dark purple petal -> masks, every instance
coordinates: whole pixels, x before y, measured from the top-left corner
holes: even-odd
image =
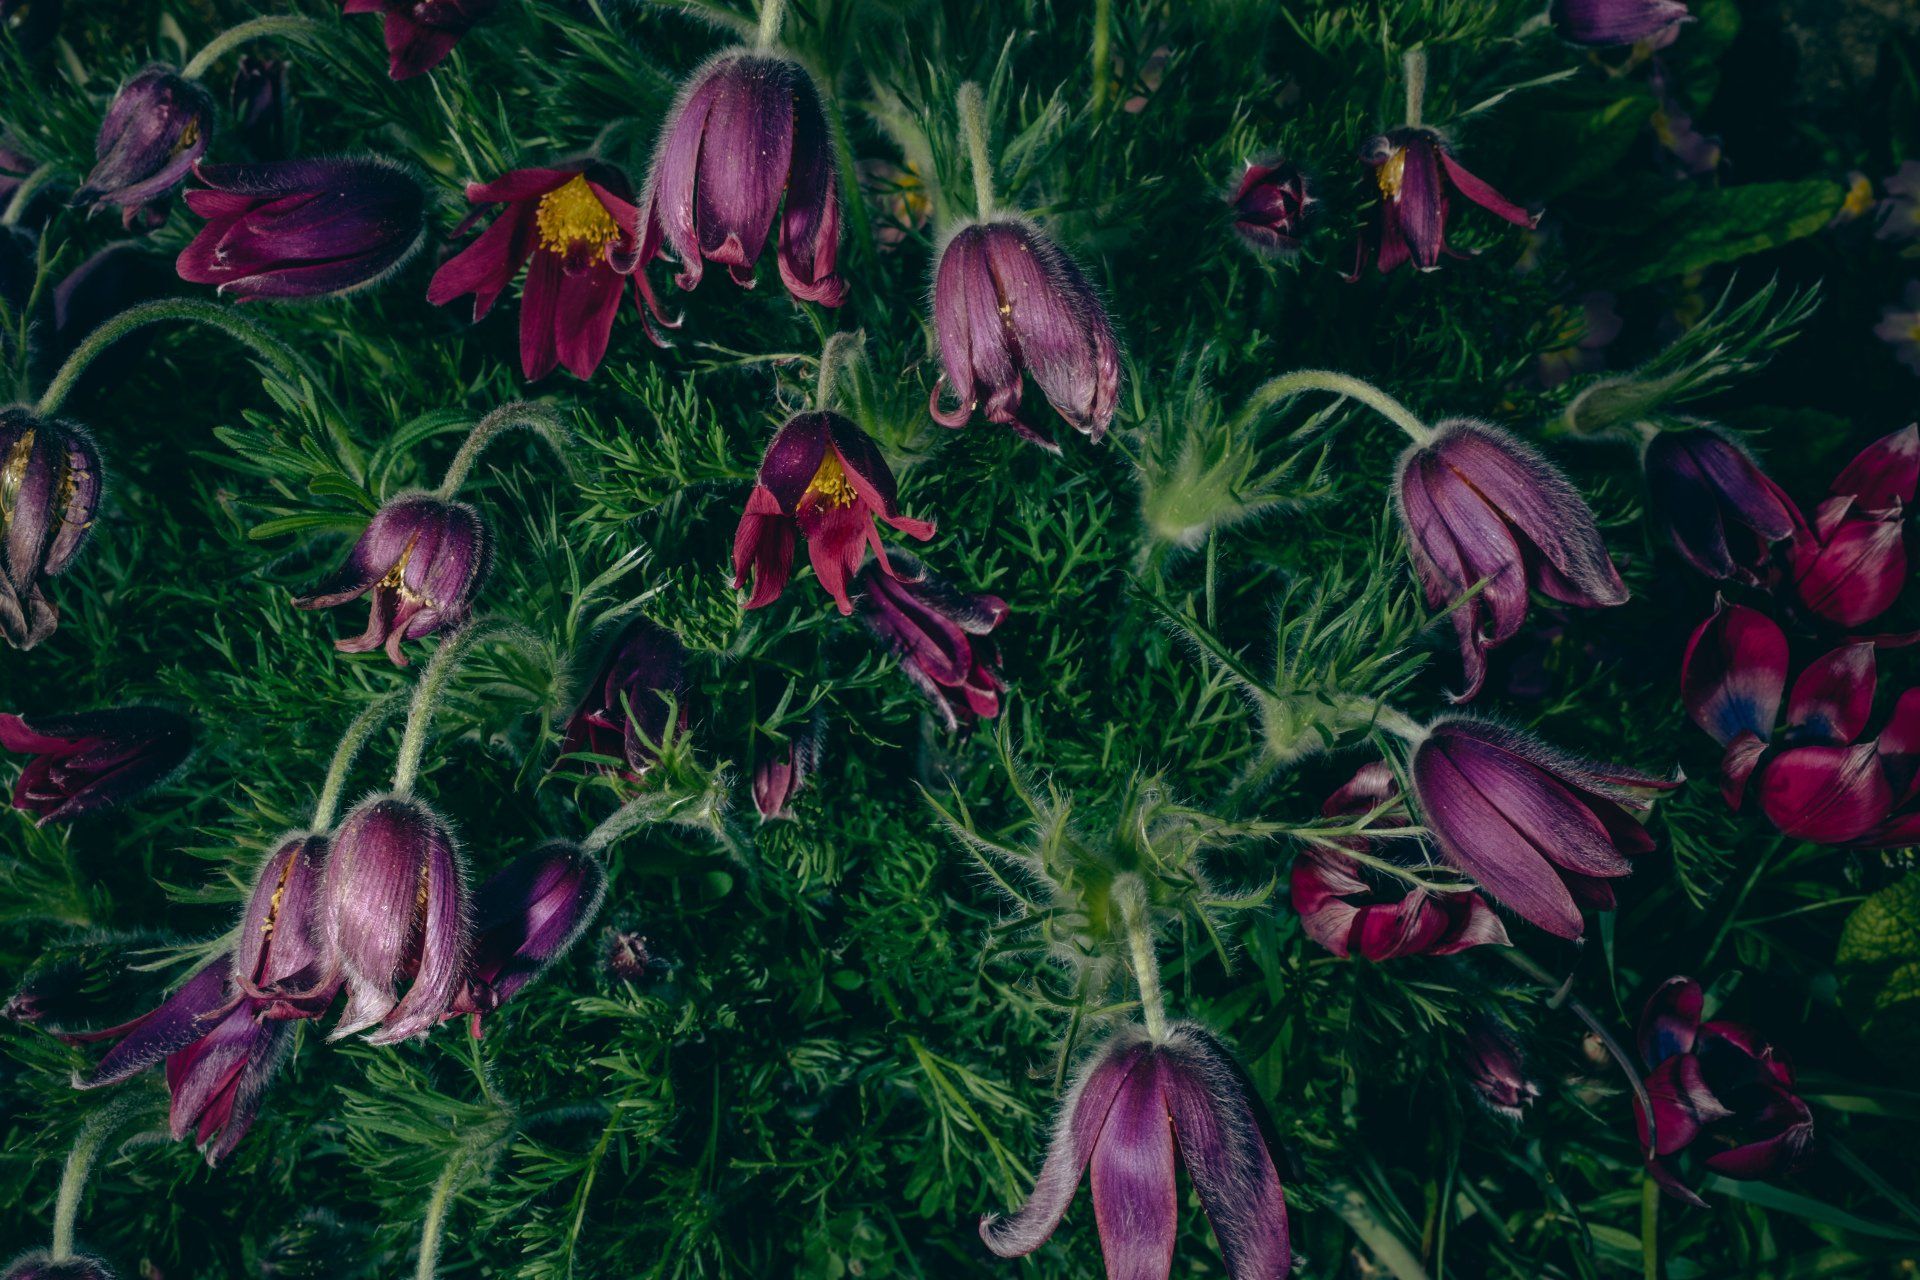
[[[40,420],[22,409],[0,409],[0,484],[4,484],[6,501],[0,504],[0,632],[14,648],[29,650],[50,635],[57,627],[57,612],[42,595],[43,584],[69,567],[87,540],[98,506],[101,488],[101,470],[97,451],[87,433],[69,423]]]
[[[1681,698],[1694,722],[1724,746],[1746,733],[1764,741],[1771,736],[1784,691],[1789,659],[1787,638],[1775,622],[1759,611],[1719,600],[1714,613],[1691,634],[1682,662]]]
[[[1832,524],[1831,531],[1817,536],[1805,530],[1797,532],[1793,546],[1794,586],[1803,604],[1818,615],[1843,627],[1858,627],[1885,612],[1896,600],[1908,575],[1903,523],[1897,519],[1839,519]]]
[[[1094,1147],[1090,1167],[1092,1199],[1109,1280],[1168,1280],[1178,1224],[1175,1148],[1167,1091],[1168,1064],[1160,1051],[1150,1048],[1126,1077]]]
[[[1643,458],[1652,516],[1686,561],[1705,576],[1756,581],[1773,544],[1791,537],[1799,515],[1791,502],[1741,446],[1713,427],[1661,431],[1648,445]]]
[[[791,165],[777,255],[778,267],[784,284],[794,297],[832,308],[841,305],[847,293],[847,283],[835,274],[840,228],[839,193],[829,124],[812,78],[796,68],[792,83],[794,132]]]
[[[1691,21],[1687,6],[1679,0],[1553,0],[1551,19],[1557,32],[1571,43],[1591,47],[1618,47],[1661,38],[1682,22]]]
[[[324,835],[299,833],[286,837],[262,865],[242,915],[233,958],[235,981],[252,996],[278,985],[317,974],[323,957],[320,908],[323,868],[327,844]]]
[[[1638,1048],[1644,1062],[1651,1069],[1674,1055],[1692,1053],[1701,1024],[1704,1007],[1704,991],[1698,983],[1687,977],[1677,976],[1668,979],[1649,999],[1640,1019],[1637,1035]]]
[[[1243,1074],[1211,1033],[1191,1022],[1172,1027],[1168,1039],[1153,1051],[1160,1060],[1162,1086],[1183,1161],[1217,1239],[1231,1280],[1284,1280],[1292,1266],[1288,1222],[1281,1183],[1254,1110]]]
[[[13,807],[35,814],[39,825],[69,819],[131,801],[168,779],[185,761],[195,745],[194,723],[173,712],[158,708],[138,706],[57,716],[0,715],[0,748],[34,753],[15,784]]]
[[[1462,1063],[1469,1083],[1482,1102],[1497,1113],[1518,1120],[1527,1106],[1539,1097],[1540,1090],[1528,1074],[1520,1046],[1507,1030],[1489,1016],[1479,1015],[1468,1024],[1462,1047]]]
[[[229,959],[225,955],[197,972],[156,1009],[133,1022],[99,1032],[66,1037],[83,1042],[118,1036],[120,1041],[102,1059],[93,1071],[78,1082],[82,1089],[117,1083],[139,1073],[202,1036],[232,1004],[229,994]]]
[[[606,887],[606,873],[599,861],[569,842],[556,841],[518,859],[486,881],[474,895],[475,936],[470,978],[485,987],[487,1009],[510,999],[573,946],[599,909]]]
[[[130,210],[165,196],[186,177],[209,142],[213,121],[213,100],[202,87],[167,66],[155,65],[143,69],[122,86],[103,119],[96,143],[96,164],[72,199],[75,206],[117,206]]]

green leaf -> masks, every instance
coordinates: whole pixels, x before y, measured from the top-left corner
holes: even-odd
[[[1854,1234],[1894,1240],[1920,1241],[1920,1234],[1905,1228],[1861,1218],[1836,1207],[1765,1183],[1734,1180],[1711,1174],[1703,1181],[1702,1190],[1741,1200],[1761,1208],[1787,1213]]]
[[[1618,284],[1626,286],[1679,276],[1774,248],[1824,229],[1844,199],[1844,188],[1824,178],[1793,182],[1755,184],[1712,190],[1688,190],[1656,203],[1649,222],[1664,233],[1650,239],[1664,246],[1653,260],[1623,265]]]
[[[1901,881],[1872,895],[1852,912],[1843,928],[1835,956],[1843,1007],[1870,1043],[1887,1055],[1898,1055],[1920,1048],[1920,873],[1910,873]]]

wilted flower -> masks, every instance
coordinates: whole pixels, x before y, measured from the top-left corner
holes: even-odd
[[[1229,1280],[1282,1280],[1291,1268],[1289,1228],[1281,1183],[1239,1068],[1211,1033],[1193,1023],[1180,1023],[1158,1044],[1136,1027],[1125,1027],[1108,1038],[1085,1062],[1062,1104],[1042,1169],[1026,1206],[1008,1217],[984,1216],[979,1230],[988,1248],[1001,1257],[1025,1256],[1051,1238],[1090,1166],[1095,1217],[1109,1276],[1148,1279],[1168,1275],[1179,1223],[1176,1151],[1216,1235]]]
[[[255,155],[277,158],[284,149],[287,99],[287,64],[281,59],[245,54],[239,58],[234,80],[229,90],[229,100],[242,139]]]
[[[761,760],[756,767],[752,781],[753,800],[762,821],[791,818],[790,806],[818,767],[821,745],[819,733],[811,729],[789,738],[781,749]]]
[[[667,735],[674,702],[680,703],[679,725],[686,725],[685,648],[676,634],[643,617],[629,625],[603,665],[587,695],[570,718],[560,752],[562,759],[586,754],[624,762],[626,768],[583,760],[575,762],[578,767],[615,770],[630,781],[636,781],[656,762],[659,747]]]
[[[1801,603],[1816,614],[1843,627],[1858,626],[1884,613],[1896,600],[1907,577],[1906,514],[1920,485],[1920,427],[1910,425],[1869,445],[1834,479],[1829,497],[1814,510],[1812,523],[1797,522],[1792,544],[1792,582]]]
[[[695,289],[708,261],[727,268],[735,283],[749,288],[777,214],[782,217],[776,255],[780,276],[793,297],[833,308],[845,301],[846,284],[836,273],[841,216],[830,130],[818,90],[800,64],[771,53],[736,48],[717,55],[689,76],[668,116],[655,152],[644,196],[645,217],[636,283],[651,320],[675,328],[662,312],[645,275],[648,265],[667,251],[680,266],[674,282],[683,290]]]
[[[847,593],[848,579],[860,569],[870,545],[883,571],[890,572],[886,551],[872,522],[876,516],[893,528],[923,542],[933,536],[936,525],[899,514],[894,476],[876,444],[850,420],[832,412],[808,412],[794,416],[776,433],[761,464],[755,486],[736,531],[733,553],[736,589],[745,585],[751,573],[755,586],[745,608],[760,608],[778,599],[790,575],[796,530],[805,535],[815,575],[844,615],[853,612]]]
[[[0,715],[0,748],[33,755],[13,788],[12,807],[37,815],[38,825],[67,820],[131,801],[164,781],[182,765],[192,750],[195,735],[192,723],[177,713],[154,707],[135,706],[63,715]]]
[[[1005,618],[1009,606],[995,595],[964,593],[931,576],[911,557],[895,552],[903,567],[901,576],[882,571],[876,562],[861,571],[858,601],[863,620],[898,656],[904,674],[927,696],[950,731],[976,717],[992,719],[999,711],[999,694],[1005,687],[996,673],[997,652],[985,637]]]
[[[515,995],[575,944],[599,909],[606,889],[606,873],[599,861],[570,842],[554,841],[516,860],[480,886],[474,898],[474,940],[472,957],[461,985],[450,1007],[450,1014],[470,1014],[472,1034],[480,1035],[479,1019]]]
[[[98,506],[101,484],[99,456],[88,434],[72,424],[38,419],[23,409],[0,409],[0,532],[0,632],[15,649],[29,650],[56,630],[59,611],[43,596],[42,583],[69,568],[85,543]]]
[[[402,642],[466,625],[474,596],[489,564],[490,544],[486,526],[474,507],[424,494],[411,494],[388,500],[356,542],[343,568],[317,592],[295,599],[295,607],[308,610],[335,607],[369,593],[373,595],[367,631],[356,638],[335,641],[336,650],[349,653],[368,652],[384,647],[395,666],[409,665],[401,650]]]
[[[1229,201],[1233,216],[1233,226],[1244,242],[1257,251],[1268,254],[1291,254],[1299,249],[1301,233],[1313,207],[1318,203],[1303,172],[1292,163],[1277,159],[1249,162]]]
[[[1907,160],[1883,183],[1888,196],[1880,203],[1880,216],[1875,236],[1882,239],[1899,240],[1920,237],[1920,160]],[[1909,286],[1909,300],[1920,286]]]
[[[468,965],[471,939],[464,872],[456,842],[446,824],[418,800],[388,794],[364,801],[342,821],[332,838],[321,890],[324,950],[334,975],[344,982],[349,1002],[328,1038],[336,1040],[370,1027],[378,1028],[366,1038],[373,1044],[395,1043],[423,1033],[450,1014]],[[396,986],[405,981],[406,993],[396,997]]]
[[[143,217],[143,207],[164,198],[185,178],[208,145],[212,130],[214,103],[206,91],[171,68],[154,64],[137,73],[122,86],[104,117],[96,141],[96,163],[72,201],[75,206],[118,206],[129,230]]]
[[[1540,1096],[1540,1089],[1528,1076],[1521,1048],[1510,1032],[1490,1017],[1481,1014],[1469,1021],[1461,1043],[1461,1063],[1468,1083],[1482,1102],[1495,1112],[1513,1120],[1520,1119],[1526,1107]]]
[[[390,77],[397,82],[417,76],[439,65],[471,28],[490,16],[499,8],[503,0],[345,0],[341,11],[346,14],[377,13],[384,14],[384,37],[390,60]]]
[[[1680,783],[1558,754],[1520,734],[1482,721],[1453,717],[1433,723],[1413,753],[1411,775],[1416,805],[1444,859],[1470,876],[1497,901],[1545,931],[1570,940],[1583,936],[1582,908],[1608,910],[1616,904],[1611,880],[1631,873],[1629,857],[1651,851],[1655,842],[1631,812],[1649,808],[1647,793],[1674,789]]]
[[[1660,432],[1648,443],[1642,459],[1649,492],[1651,517],[1690,566],[1707,577],[1757,584],[1772,555],[1772,546],[1793,536],[1798,509],[1743,447],[1717,428],[1701,426]]]
[[[1813,1143],[1813,1118],[1810,1109],[1794,1092],[1794,1074],[1789,1063],[1751,1028],[1727,1021],[1703,1021],[1704,994],[1697,981],[1676,976],[1664,983],[1648,1002],[1639,1026],[1639,1051],[1649,1071],[1645,1084],[1652,1103],[1656,1146],[1648,1171],[1670,1193],[1697,1206],[1705,1203],[1679,1180],[1671,1159],[1699,1142],[1711,1150],[1702,1163],[1721,1177],[1746,1180],[1793,1169]],[[1648,1140],[1646,1115],[1636,1098],[1635,1115],[1641,1144]]]
[[[1486,651],[1515,636],[1527,613],[1530,588],[1566,604],[1589,608],[1619,605],[1629,597],[1585,502],[1554,466],[1507,433],[1471,420],[1457,419],[1439,424],[1429,440],[1408,450],[1400,459],[1396,488],[1398,506],[1428,603],[1437,609],[1451,604],[1484,580],[1484,588],[1452,610],[1468,686],[1455,700],[1468,701],[1478,693],[1486,676]]]
[[[1437,269],[1442,252],[1459,256],[1446,243],[1451,188],[1506,221],[1530,229],[1538,224],[1538,216],[1510,201],[1458,163],[1443,137],[1433,129],[1402,126],[1370,139],[1361,147],[1361,161],[1371,168],[1380,193],[1378,224],[1370,234],[1376,246],[1376,269],[1384,275],[1410,260],[1422,271]],[[1363,237],[1349,281],[1359,279],[1369,242]]]
[[[188,208],[209,221],[179,255],[175,268],[184,281],[217,286],[220,293],[242,301],[331,297],[378,284],[403,265],[424,240],[426,197],[419,183],[402,167],[375,156],[318,160],[304,159],[252,165],[196,165],[193,173],[207,187],[186,192]]]
[[[964,428],[983,395],[985,417],[1048,449],[1058,446],[1020,417],[1023,375],[1031,374],[1054,409],[1076,429],[1098,442],[1110,425],[1118,399],[1119,363],[1117,344],[1105,308],[1079,269],[1047,236],[1025,221],[1002,220],[963,226],[941,250],[935,277],[932,311],[944,368],[929,397],[929,411],[936,421],[949,428]],[[955,402],[952,408],[941,408],[942,394],[950,392]]]
[[[285,837],[261,866],[243,912],[231,968],[235,986],[252,1001],[262,1017],[283,1019],[321,1016],[336,994],[338,983],[327,978],[321,895],[328,842],[324,835],[296,832]]]
[[[99,1258],[85,1254],[74,1254],[56,1262],[46,1251],[32,1251],[14,1260],[4,1272],[0,1272],[0,1280],[115,1280],[115,1273]],[[5,5],[0,3],[0,13],[4,13]]]
[[[537,381],[562,364],[579,378],[590,378],[604,357],[624,289],[624,273],[632,270],[638,246],[638,213],[625,177],[610,166],[590,161],[579,165],[511,171],[491,184],[469,184],[465,193],[470,204],[505,206],[485,232],[437,270],[428,288],[428,302],[440,306],[468,293],[474,295],[473,319],[481,320],[524,265],[527,269],[520,316],[520,355],[524,377]]]
[[[1553,0],[1549,16],[1560,36],[1573,44],[1592,47],[1615,47],[1631,45],[1645,41],[1664,43],[1681,24],[1692,20],[1686,5],[1678,0]]]

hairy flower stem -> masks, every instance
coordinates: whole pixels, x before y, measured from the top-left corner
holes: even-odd
[[[582,850],[588,853],[597,853],[615,842],[634,828],[654,820],[659,816],[660,797],[654,795],[641,795],[625,803],[589,832],[581,843]]]
[[[1133,969],[1139,989],[1143,1018],[1149,1039],[1155,1043],[1163,1042],[1168,1034],[1158,963],[1154,951],[1154,943],[1144,887],[1137,877],[1130,876],[1115,884],[1113,893],[1119,907],[1127,934]]]
[[[443,640],[428,661],[414,689],[397,757],[393,785],[394,792],[403,797],[410,795],[419,774],[434,714],[450,679],[476,643],[485,636],[506,639],[546,659],[551,667],[555,665],[547,646],[527,628],[505,619],[491,618],[474,622]]]
[[[229,308],[193,299],[163,299],[133,306],[101,324],[71,352],[35,406],[36,417],[49,417],[57,413],[89,365],[104,350],[139,327],[172,319],[203,324],[222,330],[257,355],[287,382],[297,384],[303,376],[320,385],[314,374],[289,347],[255,323]]]
[[[1417,46],[1406,51],[1403,57],[1406,107],[1405,124],[1411,127],[1420,127],[1423,123],[1423,114],[1427,75],[1428,56],[1424,47]]]
[[[15,190],[5,209],[4,213],[0,213],[0,226],[10,227],[16,225],[36,195],[58,172],[56,165],[49,163],[40,166],[26,176]]]
[[[450,1158],[440,1177],[435,1182],[423,1220],[416,1272],[416,1280],[432,1280],[436,1273],[437,1259],[444,1231],[445,1218],[451,1203],[454,1188],[468,1158],[464,1150]]]
[[[824,344],[819,359],[814,409],[824,413],[831,409],[835,387],[841,371],[850,367],[864,342],[864,331],[833,333]]]
[[[66,1160],[57,1194],[49,1253],[51,1261],[60,1262],[73,1258],[77,1217],[87,1180],[99,1151],[127,1106],[125,1100],[118,1100],[88,1119],[77,1136]]]
[[[756,47],[762,50],[772,49],[777,42],[784,13],[784,0],[761,0],[759,8],[759,19],[756,38]]]
[[[970,81],[961,86],[957,99],[962,131],[968,146],[975,192],[976,218],[984,223],[992,218],[995,206],[992,166],[988,137],[984,99],[977,83]]]
[[[1431,439],[1432,431],[1401,402],[1360,379],[1329,370],[1301,370],[1271,379],[1253,392],[1234,423],[1236,428],[1245,427],[1272,406],[1289,397],[1308,391],[1325,391],[1360,401],[1399,427],[1418,445]]]
[[[321,24],[311,19],[293,16],[264,16],[240,23],[217,36],[199,51],[183,68],[182,75],[189,80],[201,79],[218,59],[239,45],[258,38],[273,36],[288,36],[304,42],[311,38],[316,42],[323,29]]]
[[[1112,16],[1112,0],[1095,0],[1091,49],[1092,109],[1096,115],[1103,110],[1107,101],[1111,76],[1110,59]]]
[[[508,431],[523,427],[534,431],[549,444],[561,461],[563,468],[570,468],[567,430],[559,418],[548,409],[525,402],[510,402],[482,418],[475,426],[450,463],[435,496],[444,501],[452,500],[463,485],[481,453],[498,437]]]
[[[396,690],[380,697],[363,709],[350,724],[337,745],[314,810],[313,829],[323,834],[331,827],[336,814],[350,767],[371,734],[384,724],[400,704],[400,693]]]
[[[1577,999],[1564,998],[1564,1007],[1582,1021],[1601,1042],[1625,1075],[1645,1117],[1647,1133],[1646,1154],[1650,1160],[1657,1152],[1656,1120],[1650,1097],[1639,1071],[1618,1041],[1590,1009]],[[1509,947],[1497,949],[1503,958],[1547,989],[1557,993],[1556,998],[1564,996],[1565,984],[1532,959],[1516,949]]]

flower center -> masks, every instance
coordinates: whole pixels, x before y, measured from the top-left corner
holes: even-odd
[[[29,428],[15,443],[4,459],[0,461],[0,527],[10,520],[23,482],[37,432]]]
[[[832,448],[828,448],[815,475],[809,483],[804,496],[815,499],[815,505],[829,509],[842,509],[852,506],[858,499],[855,491],[847,478],[839,456]]]
[[[417,544],[417,533],[408,543],[399,559],[376,584],[376,588],[385,588],[395,591],[403,601],[420,604],[428,608],[437,607],[431,599],[413,590],[405,580],[405,572]]]
[[[1399,200],[1403,182],[1406,159],[1406,149],[1397,147],[1376,170],[1375,177],[1379,189],[1384,197],[1395,202]]]
[[[560,254],[569,254],[578,249],[600,250],[619,236],[619,227],[583,175],[575,175],[567,183],[541,196],[536,209],[535,222],[541,248]]]

